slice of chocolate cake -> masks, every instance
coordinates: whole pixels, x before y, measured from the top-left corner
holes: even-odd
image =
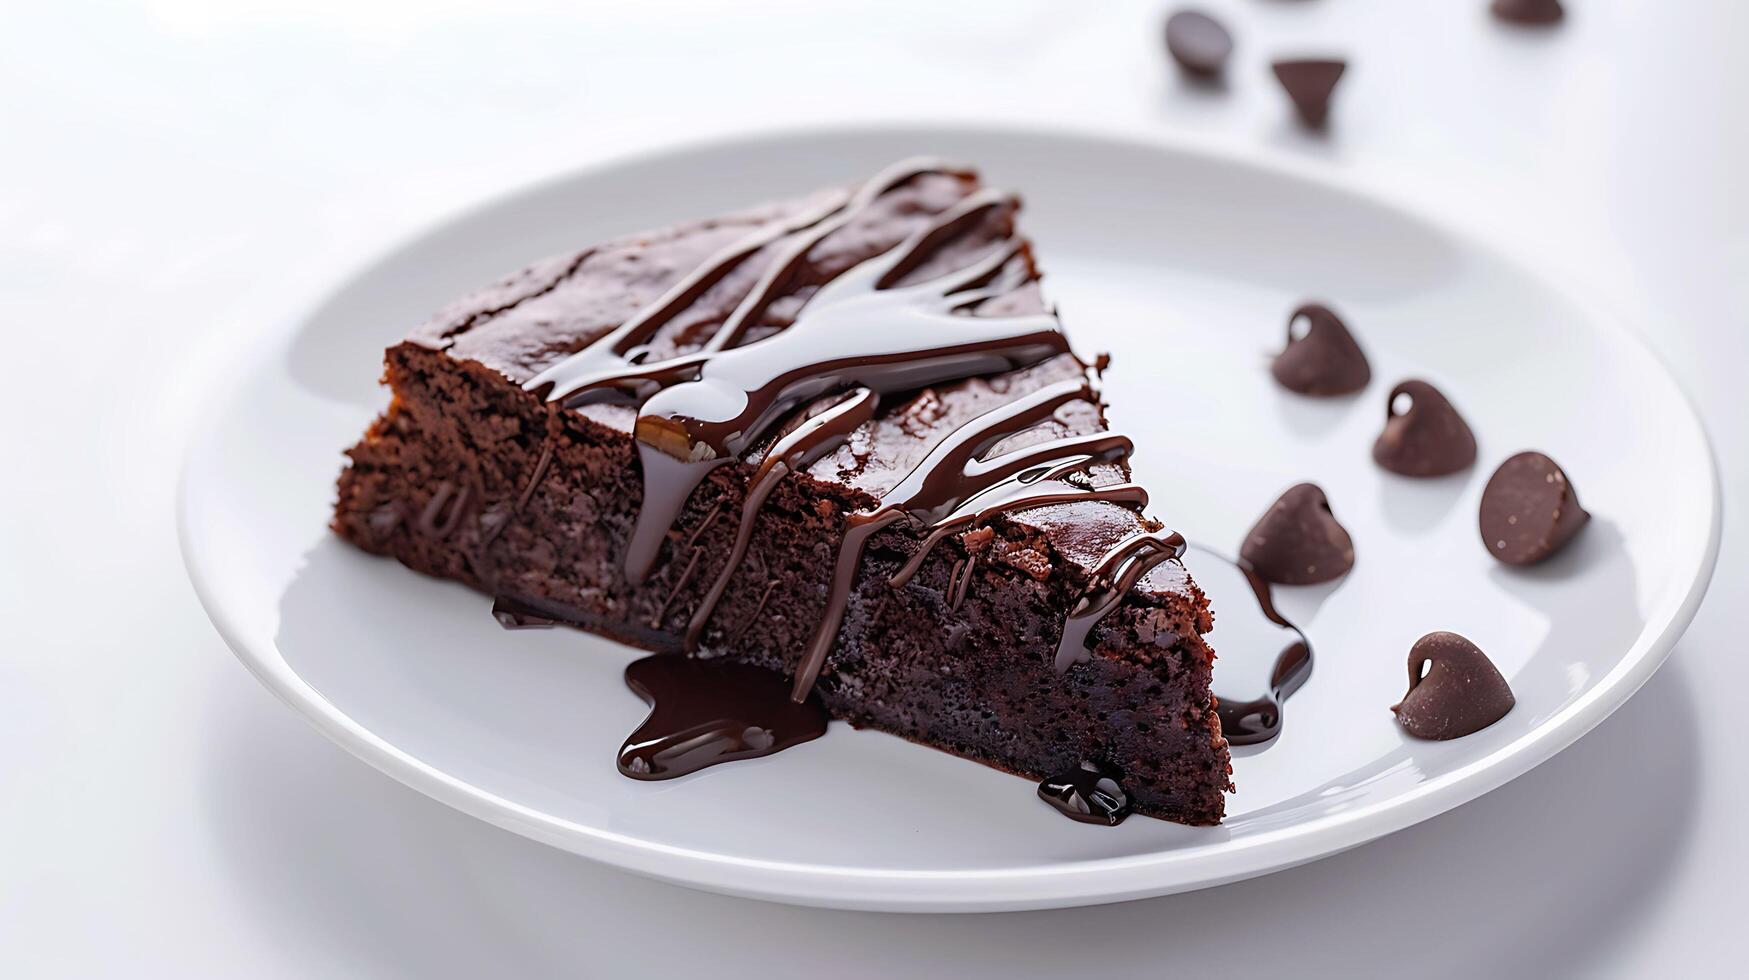
[[[1219,822],[1230,769],[1212,694],[1209,605],[1181,566],[1182,540],[1142,514],[1147,495],[1128,481],[1129,440],[1108,431],[1092,373],[1074,354],[1041,297],[1029,244],[1015,233],[1016,199],[981,187],[971,171],[931,161],[903,161],[860,185],[598,245],[537,263],[450,306],[386,353],[391,405],[355,448],[339,483],[334,529],[359,547],[493,595],[507,624],[561,621],[649,650],[772,672],[796,703],[1038,780],[1093,770],[1117,775],[1135,811],[1195,825]],[[793,745],[753,723],[724,759]],[[621,758],[627,774],[651,778],[647,760]]]

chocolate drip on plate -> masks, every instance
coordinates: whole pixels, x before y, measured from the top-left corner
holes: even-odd
[[[1122,785],[1122,773],[1110,764],[1094,761],[1085,761],[1072,769],[1041,781],[1038,788],[1039,797],[1065,816],[1078,822],[1115,826],[1129,815],[1131,807],[1129,796]]]
[[[1310,677],[1314,662],[1308,638],[1276,609],[1270,585],[1243,560],[1233,560],[1197,544],[1190,544],[1184,559],[1205,591],[1216,598],[1214,613],[1215,630],[1207,637],[1217,650],[1213,684],[1224,736],[1234,745],[1256,744],[1273,740],[1282,730],[1285,701]]]
[[[504,629],[544,629],[556,626],[559,621],[545,612],[512,597],[501,595],[495,598],[492,611],[494,617]]]
[[[786,679],[780,674],[752,665],[667,654],[642,658],[626,667],[625,682],[652,706],[648,717],[627,740],[617,756],[620,773],[643,781],[676,778],[719,763],[770,755],[825,734],[828,717],[817,697],[798,702],[790,698]]]

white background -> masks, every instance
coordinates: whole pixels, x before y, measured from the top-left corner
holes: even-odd
[[[1555,32],[1512,31],[1489,21],[1483,0],[1202,0],[1232,25],[1240,41],[1226,92],[1191,91],[1176,81],[1159,48],[1164,2],[1056,0],[576,4],[409,2],[170,0],[140,4],[9,5],[0,15],[0,429],[9,472],[0,477],[0,976],[603,975],[1061,976],[1184,973],[1645,974],[1733,961],[1749,843],[1741,811],[1749,776],[1740,751],[1749,561],[1729,525],[1712,595],[1668,665],[1619,713],[1555,760],[1483,799],[1383,841],[1307,867],[1220,889],[1123,906],[998,916],[912,917],[813,911],[703,895],[603,869],[479,823],[396,785],[324,741],[250,679],[209,627],[182,574],[171,511],[181,445],[213,367],[253,332],[288,317],[364,259],[464,205],[583,162],[680,139],[807,123],[930,118],[1059,121],[1310,161],[1351,184],[1410,193],[1445,220],[1516,242],[1600,293],[1666,357],[1707,418],[1722,466],[1728,524],[1749,502],[1749,145],[1749,5],[1732,0],[1567,0],[1572,16]],[[1299,53],[1348,55],[1331,139],[1310,139],[1291,126],[1266,60]],[[1669,742],[1673,712],[1698,716],[1699,744]]]

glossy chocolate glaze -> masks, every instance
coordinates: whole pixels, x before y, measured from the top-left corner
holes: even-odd
[[[1084,761],[1079,766],[1041,781],[1038,787],[1038,796],[1063,815],[1079,822],[1115,826],[1130,814],[1130,799],[1122,784],[1122,773],[1108,764],[1095,761]]]
[[[1143,576],[1161,562],[1181,558],[1186,546],[1184,538],[1175,532],[1155,530],[1137,532],[1115,545],[1094,569],[1090,587],[1064,625],[1055,660],[1059,674],[1090,658],[1085,642],[1095,625],[1114,609]]]
[[[1281,733],[1285,701],[1310,677],[1313,664],[1312,648],[1306,636],[1275,608],[1270,585],[1243,560],[1232,559],[1197,544],[1190,544],[1185,556],[1198,570],[1199,578],[1212,583],[1221,600],[1215,610],[1215,629],[1211,636],[1220,647],[1214,673],[1214,686],[1224,735],[1230,743],[1240,745],[1267,742]]]
[[[1016,208],[1013,196],[988,189],[967,194],[897,243],[816,282],[786,328],[755,337],[753,328],[796,283],[814,247],[909,182],[930,174],[969,178],[969,171],[921,159],[896,163],[857,190],[765,227],[717,251],[624,323],[534,375],[523,386],[561,407],[580,409],[604,403],[637,406],[632,431],[643,468],[644,499],[628,545],[624,574],[633,585],[646,581],[681,510],[713,468],[734,461],[748,462],[763,452],[743,505],[732,553],[688,623],[687,644],[694,647],[743,558],[760,509],[779,482],[835,451],[874,418],[883,398],[907,395],[934,385],[1023,370],[1072,356],[1054,314],[1002,306],[1033,277],[1026,243],[1007,230],[983,251],[943,270],[931,261],[966,232]],[[1057,660],[1060,671],[1086,659],[1085,643],[1092,630],[1150,570],[1182,554],[1183,539],[1140,516],[1147,495],[1131,483],[1097,486],[1091,473],[1125,463],[1133,445],[1122,435],[1101,431],[1001,449],[1004,441],[1043,428],[1078,403],[1097,413],[1101,403],[1084,364],[1071,375],[976,415],[953,428],[870,508],[847,515],[824,615],[791,684],[790,702],[805,704],[832,647],[867,544],[881,530],[906,521],[925,533],[924,548],[893,580],[902,585],[943,537],[1014,510],[1095,502],[1123,507],[1132,526],[1114,544],[1091,550],[1086,595],[1065,623]],[[656,357],[656,334],[752,256],[770,247],[780,250],[702,347]],[[951,575],[953,605],[971,588],[975,559],[967,557]],[[687,547],[669,560],[686,562],[669,600],[696,573],[701,555]]]
[[[728,560],[689,621],[686,639],[688,649],[694,649],[717,604],[738,570],[749,546],[759,510],[782,479],[793,472],[804,469],[821,456],[837,447],[854,431],[869,420],[878,404],[878,397],[869,389],[859,388],[839,402],[807,420],[775,444],[757,469],[741,511],[741,517]]]
[[[967,523],[962,509],[971,501],[991,498],[989,505],[976,504],[973,512],[990,514],[1048,502],[1028,498],[1026,474],[1066,473],[1065,466],[1084,467],[1096,460],[1125,458],[1132,447],[1128,438],[1109,432],[1061,438],[989,455],[996,445],[1049,419],[1066,402],[1096,398],[1085,381],[1053,384],[979,417],[948,435],[876,508],[850,515],[829,592],[826,613],[797,673],[795,692],[798,698],[811,688],[835,639],[864,549],[875,533],[904,519],[932,530],[926,546],[939,540],[934,531]],[[1093,493],[1060,479],[1052,481],[1061,490],[1045,495],[1051,498],[1078,492],[1083,496]],[[901,569],[899,585],[910,576]]]
[[[627,684],[651,705],[651,713],[619,750],[617,765],[622,774],[645,781],[680,777],[719,763],[766,756],[824,735],[829,717],[817,698],[792,701],[786,678],[757,666],[661,653],[634,661],[624,671]]]

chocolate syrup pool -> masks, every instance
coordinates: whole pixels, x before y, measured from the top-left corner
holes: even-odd
[[[1284,702],[1308,679],[1313,665],[1311,646],[1303,633],[1276,610],[1270,586],[1248,567],[1194,543],[1188,546],[1183,560],[1200,588],[1211,598],[1216,628],[1205,637],[1216,652],[1212,683],[1225,738],[1235,746],[1271,741],[1282,731]]]
[[[621,774],[640,780],[659,780],[679,777],[721,763],[769,755],[825,734],[828,717],[816,694],[798,702],[792,699],[789,678],[757,666],[671,654],[660,654],[633,661],[624,672],[627,684],[651,705],[650,714],[620,749],[617,765]]]

